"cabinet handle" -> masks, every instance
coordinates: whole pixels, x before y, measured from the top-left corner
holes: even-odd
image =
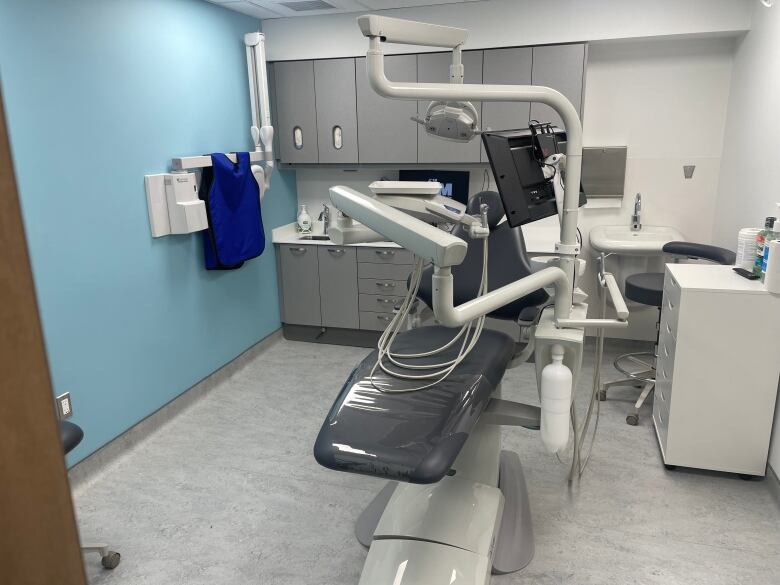
[[[292,247],[289,249],[293,252],[305,253],[308,250],[304,247]]]
[[[340,150],[343,146],[343,132],[341,126],[335,125],[332,130],[333,140],[333,145],[336,150]]]
[[[390,250],[375,250],[375,253],[381,256],[394,256],[395,252],[396,251]]]
[[[340,249],[328,248],[328,252],[338,255],[346,253],[344,249]]]
[[[301,126],[295,126],[293,130],[293,144],[295,149],[299,150],[303,150],[303,132]]]
[[[397,283],[390,283],[376,282],[376,284],[378,287],[387,288],[395,288],[396,284]]]
[[[381,315],[377,315],[377,319],[383,321],[387,322],[391,321],[391,318],[387,316]]]
[[[376,299],[378,303],[389,304],[395,303],[393,299],[379,297],[379,298]]]

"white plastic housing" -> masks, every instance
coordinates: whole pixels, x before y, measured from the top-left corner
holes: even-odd
[[[366,15],[358,17],[358,23],[363,35],[367,37],[376,37],[381,39],[385,42],[449,48],[454,48],[463,44],[468,39],[468,31],[464,29],[375,15]]]
[[[185,234],[203,230],[208,228],[208,221],[204,202],[198,198],[198,184],[194,173],[184,172],[180,173],[149,175],[145,176],[145,183],[151,231],[154,238],[173,234]]]
[[[571,370],[562,363],[564,354],[562,347],[555,345],[552,350],[552,362],[543,368],[541,378],[541,426],[540,430],[542,443],[550,453],[557,453],[566,447],[569,439],[570,421],[570,410],[573,378]]]

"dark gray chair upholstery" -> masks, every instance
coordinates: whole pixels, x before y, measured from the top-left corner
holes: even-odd
[[[650,306],[661,307],[663,296],[664,273],[639,273],[627,277],[625,283],[625,296],[629,299]],[[679,241],[668,242],[663,247],[663,252],[667,254],[682,256],[693,259],[701,259],[724,265],[733,265],[736,260],[736,255],[732,250],[710,245]]]
[[[63,446],[65,455],[67,454],[75,448],[82,440],[84,436],[83,430],[77,425],[68,421],[59,421],[60,436]]]
[[[469,214],[478,214],[482,203],[488,204],[488,222],[491,232],[488,238],[488,280],[489,290],[493,290],[529,275],[532,271],[527,258],[523,234],[520,228],[511,228],[508,223],[498,224],[504,214],[503,205],[499,194],[492,191],[485,191],[472,196],[466,209]],[[462,263],[452,268],[454,279],[454,303],[458,305],[475,298],[481,281],[483,258],[483,241],[470,239],[466,228],[459,225],[452,234],[468,242],[467,256]],[[541,289],[500,308],[488,316],[508,320],[533,321],[541,308],[550,300],[545,290]],[[432,284],[433,266],[424,269],[418,296],[427,306],[432,307]]]

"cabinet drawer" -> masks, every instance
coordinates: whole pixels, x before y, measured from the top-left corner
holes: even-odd
[[[317,250],[317,246],[311,245],[290,245],[284,244],[279,247],[280,259],[282,299],[282,321],[288,324],[321,326],[320,298],[320,289]]]
[[[407,287],[406,281],[401,281],[377,279],[360,278],[359,281],[359,293],[364,294],[373,295],[377,294],[398,295],[406,295]]]
[[[413,264],[413,256],[411,252],[405,249],[381,247],[373,248],[359,247],[357,257],[359,262],[409,265]]]
[[[680,286],[667,270],[664,283],[663,301],[661,313],[661,332],[665,330],[670,333],[676,338],[681,294]]]
[[[403,302],[404,296],[380,295],[359,294],[359,311],[384,312],[393,312],[395,306],[396,306]]]
[[[383,264],[358,262],[358,276],[362,279],[387,280],[400,281],[406,281],[412,270],[412,266],[408,265],[390,264]]]
[[[658,407],[654,406],[653,415],[654,426],[655,426],[664,456],[666,455],[668,428],[668,414],[660,404]]]
[[[392,320],[394,316],[393,313],[378,312],[364,311],[360,311],[360,329],[367,330],[384,331]]]

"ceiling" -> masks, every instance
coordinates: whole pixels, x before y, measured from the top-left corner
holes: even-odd
[[[355,12],[402,8],[479,1],[477,0],[206,0],[210,2],[260,19],[268,19]]]

